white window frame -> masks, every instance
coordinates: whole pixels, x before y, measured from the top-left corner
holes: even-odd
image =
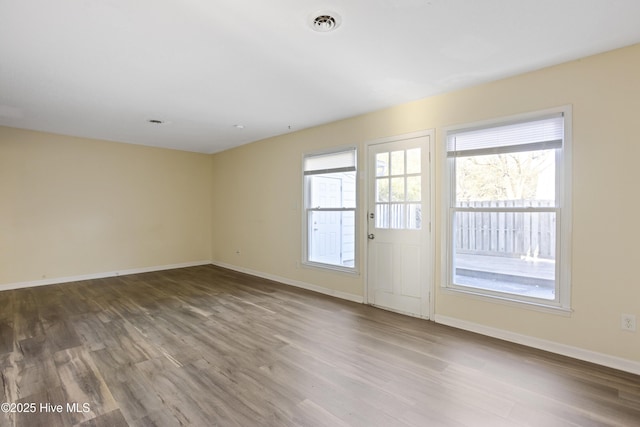
[[[443,129],[443,135],[441,163],[444,171],[442,202],[443,231],[441,265],[442,269],[441,288],[446,293],[462,294],[473,298],[512,305],[565,315],[571,314],[571,227],[572,209],[571,205],[572,125],[572,107],[568,105],[550,109],[484,121],[447,127]],[[466,129],[483,129],[536,120],[555,114],[562,114],[564,119],[564,135],[562,145],[556,156],[556,195],[557,205],[553,210],[556,214],[558,229],[556,237],[555,300],[530,297],[455,284],[453,270],[455,247],[453,227],[453,221],[455,197],[455,171],[452,158],[447,158],[447,142],[450,134]]]
[[[302,265],[304,266],[324,269],[353,274],[358,274],[358,245],[359,232],[358,203],[359,188],[358,181],[358,177],[359,173],[357,168],[358,158],[357,146],[343,146],[326,150],[309,152],[303,154],[302,167],[302,236]],[[355,203],[353,208],[322,208],[310,206],[310,190],[305,169],[305,162],[307,158],[326,156],[334,154],[346,153],[353,152],[354,158],[354,167],[351,171],[355,172]],[[310,239],[309,235],[310,227],[309,220],[311,212],[353,212],[354,216],[354,266],[343,266],[315,261],[309,259],[309,249]],[[346,171],[340,168],[334,170],[328,169],[311,174],[317,174]]]

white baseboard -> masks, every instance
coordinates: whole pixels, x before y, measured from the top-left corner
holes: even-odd
[[[42,279],[40,280],[20,282],[4,284],[0,284],[0,291],[42,286],[79,281],[112,277],[166,270],[189,267],[204,265],[215,265],[232,270],[279,282],[288,285],[305,289],[350,301],[360,303],[364,302],[364,297],[330,289],[300,281],[290,279],[254,270],[223,263],[213,262],[209,260],[197,261],[166,265],[137,268],[72,276]]]
[[[488,336],[558,354],[616,369],[638,375],[640,375],[640,362],[621,358],[568,345],[533,337],[512,332],[446,316],[436,314],[434,320],[437,323],[477,333]]]
[[[308,290],[346,300],[358,303],[363,303],[365,299],[361,296],[352,294],[326,288],[316,285],[300,281],[290,279],[254,270],[214,261],[210,264],[247,274],[270,280],[282,283],[288,285]]]
[[[50,285],[78,281],[120,276],[158,271],[212,264],[210,260],[197,261],[166,265],[112,271],[65,277],[50,278],[33,281],[21,282],[5,284],[0,284],[0,291],[33,287]]]

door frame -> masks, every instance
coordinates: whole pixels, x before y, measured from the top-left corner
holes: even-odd
[[[363,174],[364,187],[363,191],[365,201],[364,218],[361,225],[362,244],[364,248],[364,266],[363,270],[364,282],[364,304],[372,305],[369,301],[370,293],[369,270],[369,247],[367,235],[368,231],[368,212],[371,200],[369,195],[370,177],[369,153],[372,146],[384,143],[388,143],[421,137],[429,136],[429,143],[426,150],[429,184],[427,190],[427,196],[428,228],[427,245],[426,250],[428,254],[426,261],[427,265],[427,273],[425,278],[426,294],[428,312],[427,316],[419,316],[428,319],[434,319],[435,303],[435,251],[436,247],[434,234],[435,228],[435,169],[433,160],[435,159],[435,129],[434,128],[366,141],[365,146]]]

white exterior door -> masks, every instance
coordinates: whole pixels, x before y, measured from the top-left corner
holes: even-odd
[[[393,141],[368,144],[368,197],[367,228],[368,239],[367,258],[367,298],[369,304],[418,317],[429,318],[429,259],[433,255],[429,253],[430,217],[430,176],[429,163],[430,135],[414,137],[400,137]]]

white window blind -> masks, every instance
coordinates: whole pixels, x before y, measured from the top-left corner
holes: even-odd
[[[552,116],[528,121],[488,127],[461,129],[447,133],[447,157],[455,157],[492,154],[562,148],[564,129],[564,122],[562,113]]]
[[[304,156],[304,175],[310,175],[330,173],[356,171],[356,154],[355,147],[347,150],[333,153]]]

